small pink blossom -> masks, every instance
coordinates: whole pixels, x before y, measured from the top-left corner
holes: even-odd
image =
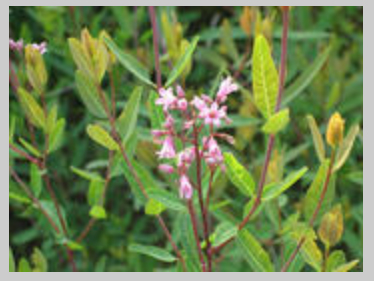
[[[178,85],[176,91],[177,89],[177,94],[178,98],[185,98],[185,93],[182,87]]]
[[[167,115],[165,122],[163,125],[164,128],[170,131],[172,131],[174,126],[175,122],[174,118],[170,115]]]
[[[163,105],[164,112],[165,111],[167,111],[169,109],[173,109],[177,101],[177,99],[173,94],[173,92],[171,88],[166,89],[162,88],[159,91],[160,97],[154,102],[158,105]]]
[[[187,110],[188,104],[187,100],[184,98],[182,98],[177,101],[177,105],[178,109],[182,111],[186,111]]]
[[[163,144],[162,149],[158,152],[157,153],[159,158],[170,159],[175,157],[176,155],[174,143],[173,137],[171,136],[167,136],[164,141]]]
[[[214,138],[212,137],[208,137],[209,139],[207,143],[207,153],[205,156],[206,161],[209,166],[214,166],[222,164],[224,159],[220,148],[218,144]]]
[[[42,53],[42,55],[47,52],[47,43],[45,42],[43,42],[39,44],[35,43],[32,44],[32,47],[40,52],[41,55]]]
[[[222,103],[226,101],[228,95],[238,90],[238,85],[234,83],[233,82],[231,77],[228,77],[222,82],[219,89],[217,93],[217,101],[218,103]]]
[[[207,125],[212,125],[217,126],[217,127],[221,125],[221,119],[228,120],[227,116],[226,111],[227,108],[225,106],[220,108],[216,102],[214,102],[210,107],[206,107],[200,112],[199,117],[204,119],[204,123]]]
[[[165,136],[166,134],[167,136],[167,131],[161,130],[152,130],[151,133],[153,137],[153,141],[158,144],[161,144],[162,142],[161,137]]]
[[[184,173],[180,178],[180,197],[183,198],[187,199],[191,199],[193,191],[192,186],[188,178]]]
[[[190,121],[186,121],[184,124],[183,129],[187,130],[191,128],[193,126],[194,122],[194,120],[188,120]]]
[[[178,167],[187,169],[192,163],[195,158],[195,152],[194,148],[190,147],[188,148],[187,148],[178,154]]]
[[[17,40],[19,41],[14,41],[13,39],[9,38],[9,48],[12,50],[16,51],[21,52],[23,48],[23,39]]]
[[[174,167],[170,165],[166,164],[162,164],[158,166],[158,169],[163,172],[167,174],[172,174],[174,171]]]
[[[195,96],[193,100],[191,102],[192,105],[201,112],[202,111],[206,109],[207,107],[207,105],[205,101],[199,97]]]

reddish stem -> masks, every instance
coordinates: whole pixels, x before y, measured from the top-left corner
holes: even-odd
[[[32,156],[25,152],[19,149],[15,146],[11,144],[9,144],[9,148],[16,153],[21,156],[26,158],[27,160],[36,165],[40,168],[41,167],[41,163],[39,159],[33,158]]]

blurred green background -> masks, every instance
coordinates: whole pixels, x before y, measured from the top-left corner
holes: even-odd
[[[302,91],[286,92],[285,98],[291,110],[291,123],[278,139],[270,173],[274,175],[281,173],[279,166],[286,171],[306,165],[310,169],[306,177],[286,193],[288,197],[282,197],[283,204],[282,212],[285,217],[299,209],[306,190],[318,167],[318,162],[305,116],[312,113],[324,132],[329,116],[335,111],[339,111],[346,120],[346,128],[355,123],[363,124],[363,7],[295,7],[291,10],[288,66],[286,87],[297,84]],[[63,143],[59,151],[51,155],[49,163],[50,171],[56,176],[53,181],[55,189],[67,215],[70,232],[73,238],[78,236],[89,219],[86,197],[89,183],[71,172],[70,166],[94,170],[104,174],[103,164],[108,154],[88,138],[84,128],[94,119],[84,108],[77,94],[74,79],[74,65],[67,42],[68,37],[79,37],[82,28],[87,27],[95,37],[102,30],[106,30],[119,46],[132,53],[152,71],[153,66],[152,32],[146,7],[9,7],[10,38],[17,39],[22,38],[26,43],[46,41],[48,45],[48,53],[44,56],[50,76],[47,97],[48,104],[59,103],[59,116],[66,117],[67,125]],[[210,91],[224,74],[236,75],[238,82],[244,89],[229,98],[229,113],[233,115],[234,125],[224,130],[236,137],[236,148],[224,148],[234,152],[242,162],[258,177],[261,168],[266,142],[259,125],[252,121],[259,116],[251,100],[251,78],[250,57],[257,20],[252,18],[246,21],[251,31],[247,34],[242,7],[157,7],[162,42],[161,46],[163,74],[168,74],[167,46],[161,23],[162,13],[176,26],[179,21],[183,31],[183,37],[189,40],[196,35],[200,35],[200,41],[194,57],[192,69],[184,84],[190,94]],[[136,204],[124,177],[117,177],[111,182],[106,199],[108,219],[96,223],[83,243],[84,250],[75,252],[78,269],[83,271],[131,271],[174,270],[169,265],[141,255],[128,252],[127,246],[133,242],[162,246],[166,244],[163,234],[153,219],[144,215],[143,209]],[[335,202],[343,203],[345,222],[344,238],[338,246],[346,252],[347,260],[360,259],[358,271],[362,271],[363,245],[363,138],[361,133],[346,164],[339,173]],[[17,259],[30,256],[34,247],[40,247],[48,261],[50,271],[70,271],[63,248],[57,247],[53,238],[47,231],[47,226],[33,220],[25,206],[10,199],[10,245]],[[146,166],[157,176],[157,163],[149,132],[150,128],[145,100],[141,107],[138,133],[139,139],[136,155],[140,162]],[[281,20],[281,15],[278,7],[261,7],[261,24],[257,24],[272,43],[275,62],[279,64]],[[236,191],[223,176],[216,181],[213,200],[226,200],[230,202],[223,212],[241,214],[245,199],[236,195]],[[118,110],[122,108],[137,81],[123,67],[118,66],[114,69],[118,101]],[[235,252],[228,252],[219,265],[219,271],[248,271],[246,263],[237,258]],[[10,89],[9,120],[15,120],[19,136],[26,132],[20,107]],[[258,216],[266,219],[262,225],[257,220],[255,226],[258,237],[265,240],[271,237],[271,222],[265,212]],[[309,69],[318,57],[326,50],[327,46],[333,48],[315,73]],[[28,165],[17,162],[17,171],[28,180]],[[169,213],[166,217],[170,227],[179,220]],[[272,256],[276,256],[275,248],[269,247]]]

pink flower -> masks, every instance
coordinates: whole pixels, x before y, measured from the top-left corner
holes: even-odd
[[[200,118],[204,119],[204,123],[207,125],[212,125],[217,126],[217,127],[221,125],[221,119],[225,119],[226,121],[228,120],[226,112],[227,107],[223,107],[219,108],[218,104],[215,102],[209,107],[207,107],[202,110],[199,115]]]
[[[192,105],[201,112],[202,111],[206,109],[207,107],[207,106],[206,102],[199,97],[195,96],[193,100],[191,102]]]
[[[153,141],[158,144],[161,144],[162,142],[161,137],[165,136],[166,134],[167,136],[167,131],[161,130],[152,130],[151,133],[153,137]]]
[[[220,148],[219,148],[218,144],[214,138],[212,137],[208,137],[209,139],[207,143],[207,154],[205,155],[205,159],[208,165],[210,166],[214,166],[222,164],[224,159]]]
[[[21,39],[17,41],[17,42],[10,38],[9,39],[9,47],[11,50],[15,50],[16,51],[21,52],[23,48],[23,40]]]
[[[167,174],[172,174],[174,171],[174,167],[170,165],[166,164],[162,164],[158,166],[158,169],[163,172]]]
[[[40,52],[41,55],[42,53],[42,55],[47,52],[47,43],[45,42],[43,42],[39,44],[34,43],[33,42],[32,47]]]
[[[178,109],[182,111],[186,111],[187,110],[188,104],[187,100],[184,98],[182,98],[177,101],[177,105]]]
[[[167,111],[170,107],[170,109],[174,108],[175,105],[177,101],[177,98],[174,96],[171,88],[168,88],[166,91],[163,87],[159,90],[160,98],[157,99],[155,103],[158,105],[163,105],[164,112],[165,111]]]
[[[163,125],[164,128],[170,131],[172,131],[174,126],[175,121],[174,120],[172,116],[171,115],[167,115],[165,122]]]
[[[228,95],[238,90],[238,85],[232,82],[232,78],[230,77],[228,77],[222,82],[219,89],[217,93],[217,101],[218,103],[222,103],[226,101]]]
[[[174,143],[173,137],[171,136],[167,136],[164,141],[162,148],[159,152],[157,152],[159,158],[163,158],[168,159],[174,158],[176,155]]]
[[[184,173],[180,178],[180,197],[183,198],[187,199],[191,199],[193,191],[192,186],[188,178]]]
[[[177,94],[178,98],[183,98],[185,97],[185,93],[181,86],[178,85],[176,91],[177,89]]]
[[[178,154],[178,167],[187,169],[192,163],[195,158],[195,152],[194,148],[190,147],[188,148],[187,148]]]

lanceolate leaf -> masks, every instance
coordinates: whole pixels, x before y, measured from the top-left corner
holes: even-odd
[[[277,133],[286,127],[289,121],[289,109],[284,109],[271,116],[266,123],[262,128],[263,131],[268,134],[275,134]]]
[[[42,190],[42,182],[41,173],[38,168],[35,164],[31,164],[30,167],[30,186],[32,190],[35,197],[38,198]]]
[[[21,104],[27,115],[32,123],[37,127],[44,129],[46,124],[46,119],[44,115],[44,113],[41,107],[36,101],[32,95],[28,93],[25,89],[19,87],[18,91],[20,99]]]
[[[148,192],[148,196],[152,199],[154,199],[161,203],[168,208],[172,210],[177,211],[186,210],[186,207],[180,199],[179,197],[169,191],[162,189],[150,189]]]
[[[146,205],[145,209],[145,213],[148,215],[158,215],[162,213],[166,208],[162,203],[156,200],[151,198],[152,199],[149,199]]]
[[[60,118],[55,124],[53,129],[49,137],[49,154],[57,149],[58,149],[61,144],[63,140],[64,131],[65,127],[65,120],[64,118]]]
[[[141,87],[136,87],[131,95],[122,112],[117,121],[117,128],[121,136],[123,137],[122,142],[125,144],[134,131],[137,123],[138,116],[140,104],[143,88]]]
[[[243,229],[238,233],[237,240],[239,247],[243,254],[245,258],[251,267],[253,271],[258,272],[273,272],[274,270],[269,254],[265,251],[257,240],[247,230]]]
[[[98,125],[89,125],[87,128],[87,132],[90,137],[96,142],[109,150],[113,150],[114,151],[119,149],[118,145],[110,135],[105,129]]]
[[[316,122],[313,116],[309,115],[308,114],[307,119],[310,130],[312,134],[314,145],[319,159],[321,163],[324,161],[325,157],[325,147],[323,139]]]
[[[305,90],[305,89],[313,80],[319,72],[327,60],[331,51],[331,47],[328,47],[323,53],[319,55],[311,65],[307,68],[304,71],[295,81],[291,86],[286,89],[282,105],[286,106],[287,105]]]
[[[336,171],[340,169],[344,164],[348,157],[351,151],[354,144],[354,142],[357,136],[360,131],[360,129],[359,125],[354,125],[349,131],[347,135],[344,139],[341,146],[339,147],[337,155],[337,160],[334,167],[334,171]]]
[[[33,253],[31,257],[31,260],[34,267],[33,266],[33,271],[36,272],[47,272],[48,270],[48,264],[46,259],[41,251],[37,248],[35,248]]]
[[[344,252],[341,250],[334,250],[329,256],[326,265],[326,272],[331,272],[338,267],[346,263],[346,260]]]
[[[140,253],[154,258],[157,260],[165,262],[172,262],[176,261],[176,257],[175,257],[167,251],[158,247],[153,246],[149,246],[137,244],[131,244],[129,247],[129,251],[134,252]]]
[[[91,180],[89,187],[89,189],[87,195],[88,204],[91,206],[98,205],[102,204],[100,203],[103,195],[104,189],[104,182],[100,180]]]
[[[251,175],[237,160],[231,153],[225,153],[224,156],[226,168],[226,172],[230,180],[244,195],[248,196],[252,196],[254,193],[255,187],[255,183]]]
[[[340,266],[333,270],[331,271],[334,272],[347,272],[355,267],[359,262],[359,260],[355,260]]]
[[[88,55],[82,45],[80,41],[74,38],[69,38],[69,46],[74,60],[80,71],[88,78],[92,81],[95,81],[95,73],[94,68],[90,59]]]
[[[304,167],[299,170],[291,173],[282,181],[279,184],[275,183],[269,184],[264,187],[263,196],[262,195],[262,200],[266,201],[277,197],[292,186],[294,184],[308,171],[308,167]]]
[[[165,85],[165,87],[170,87],[174,82],[182,73],[192,58],[193,53],[196,48],[197,44],[200,38],[196,36],[189,45],[189,46],[185,52],[180,58],[175,66],[169,75],[167,81]]]
[[[269,118],[273,114],[275,110],[276,100],[279,80],[277,71],[272,58],[271,53],[270,47],[266,39],[263,35],[258,35],[255,40],[255,43],[253,57],[253,69],[252,71],[255,102],[257,106],[265,118]]]
[[[101,102],[99,94],[97,87],[95,87],[94,82],[88,77],[79,69],[76,73],[76,82],[79,94],[82,101],[87,108],[90,113],[99,118],[104,118],[107,116],[103,106],[102,100]]]
[[[95,218],[96,219],[106,219],[107,216],[106,211],[103,206],[98,205],[94,205],[91,209],[89,213],[91,217]]]
[[[148,85],[155,87],[154,83],[150,80],[150,76],[147,69],[143,66],[140,63],[137,59],[121,50],[110,38],[106,37],[105,36],[104,40],[108,47],[114,54],[120,63],[128,70],[140,80]]]
[[[22,138],[19,138],[19,142],[21,143],[23,147],[33,155],[37,157],[41,157],[41,152],[31,144],[29,142]]]

